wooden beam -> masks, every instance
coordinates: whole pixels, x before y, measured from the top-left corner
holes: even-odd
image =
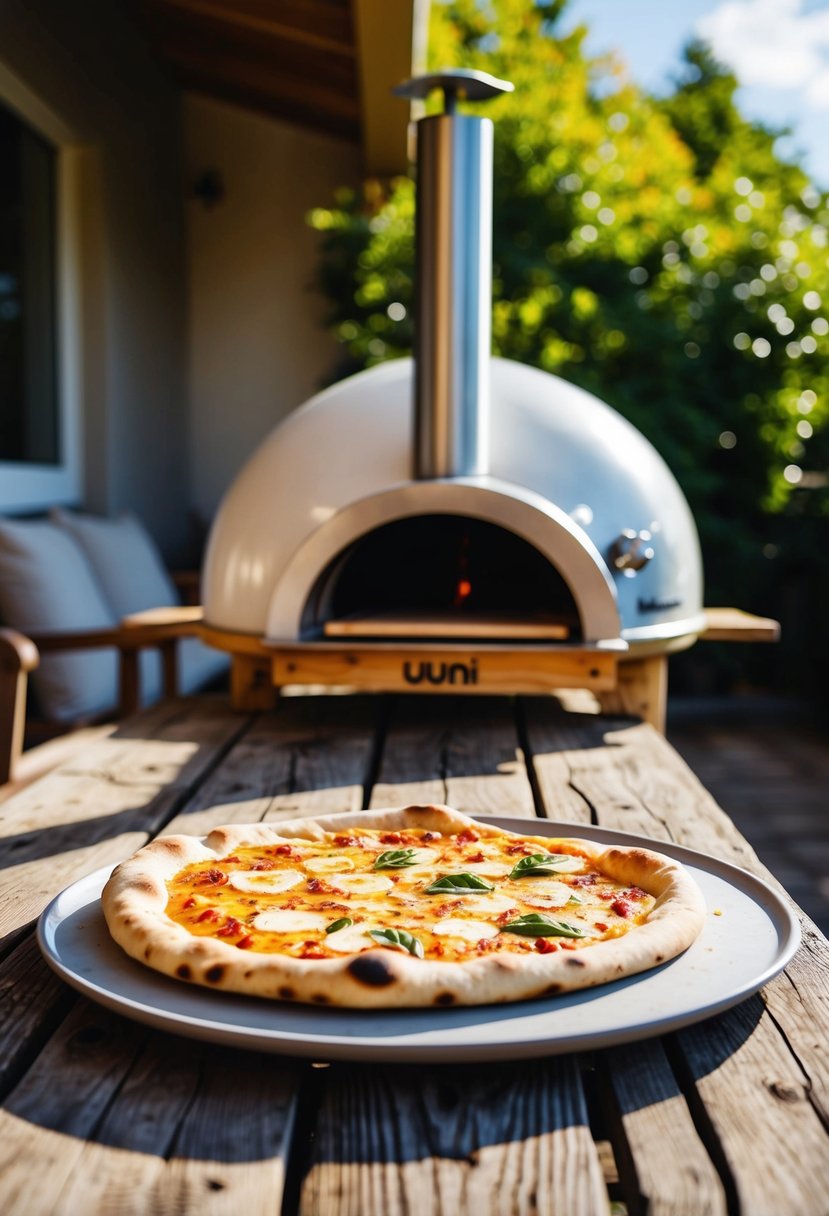
[[[141,0],[139,7],[146,16],[155,19],[155,24],[161,28],[173,11],[188,17],[193,28],[202,23],[219,23],[225,27],[226,36],[232,40],[243,30],[283,41],[323,50],[352,59],[355,54],[347,0],[293,0],[248,0],[223,3],[219,0]]]
[[[428,0],[397,0],[391,4],[386,0],[352,0],[352,12],[357,53],[364,169],[370,175],[389,176],[405,172],[408,166],[408,145],[409,108],[406,102],[391,95],[392,88],[422,68],[429,6]]]

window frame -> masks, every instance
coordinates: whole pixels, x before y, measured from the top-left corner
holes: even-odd
[[[0,461],[0,513],[18,513],[41,510],[54,504],[78,502],[82,497],[83,467],[81,434],[82,366],[80,231],[81,227],[81,172],[82,148],[74,133],[20,78],[0,63],[0,103],[14,112],[54,148],[56,153],[55,198],[56,234],[55,287],[58,437],[59,455],[56,464]]]

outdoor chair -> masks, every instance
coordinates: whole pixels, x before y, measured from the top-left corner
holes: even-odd
[[[203,646],[194,635],[201,610],[180,606],[181,595],[146,530],[133,515],[107,519],[53,510],[48,519],[0,521],[0,784],[21,782],[30,770],[44,771],[33,755],[22,762],[23,747],[130,712],[164,697],[193,692],[220,678],[228,666],[226,657]],[[179,583],[186,599],[192,599],[197,579],[188,573]],[[46,748],[43,757],[65,754],[66,746]]]

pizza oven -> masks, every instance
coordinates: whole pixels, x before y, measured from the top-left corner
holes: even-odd
[[[482,73],[455,71],[416,79],[399,90],[410,99],[443,89],[445,112],[421,119],[418,131],[416,344],[414,357],[376,366],[320,393],[280,424],[251,458],[223,500],[210,536],[203,586],[206,639],[234,653],[234,691],[239,704],[261,703],[270,687],[297,683],[388,689],[519,692],[575,685],[609,690],[616,685],[618,661],[688,646],[705,627],[700,550],[693,517],[672,474],[646,438],[605,403],[558,377],[490,355],[492,122],[456,111],[458,98],[483,99],[512,87]]]

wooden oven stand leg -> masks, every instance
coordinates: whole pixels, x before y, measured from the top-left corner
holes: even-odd
[[[619,662],[617,670],[617,686],[613,691],[597,693],[603,712],[629,714],[643,719],[664,734],[666,721],[668,659],[664,654],[650,657]]]
[[[272,681],[270,660],[259,656],[242,654],[233,654],[231,664],[230,690],[232,707],[237,710],[246,711],[270,710],[275,706],[277,693]]]

